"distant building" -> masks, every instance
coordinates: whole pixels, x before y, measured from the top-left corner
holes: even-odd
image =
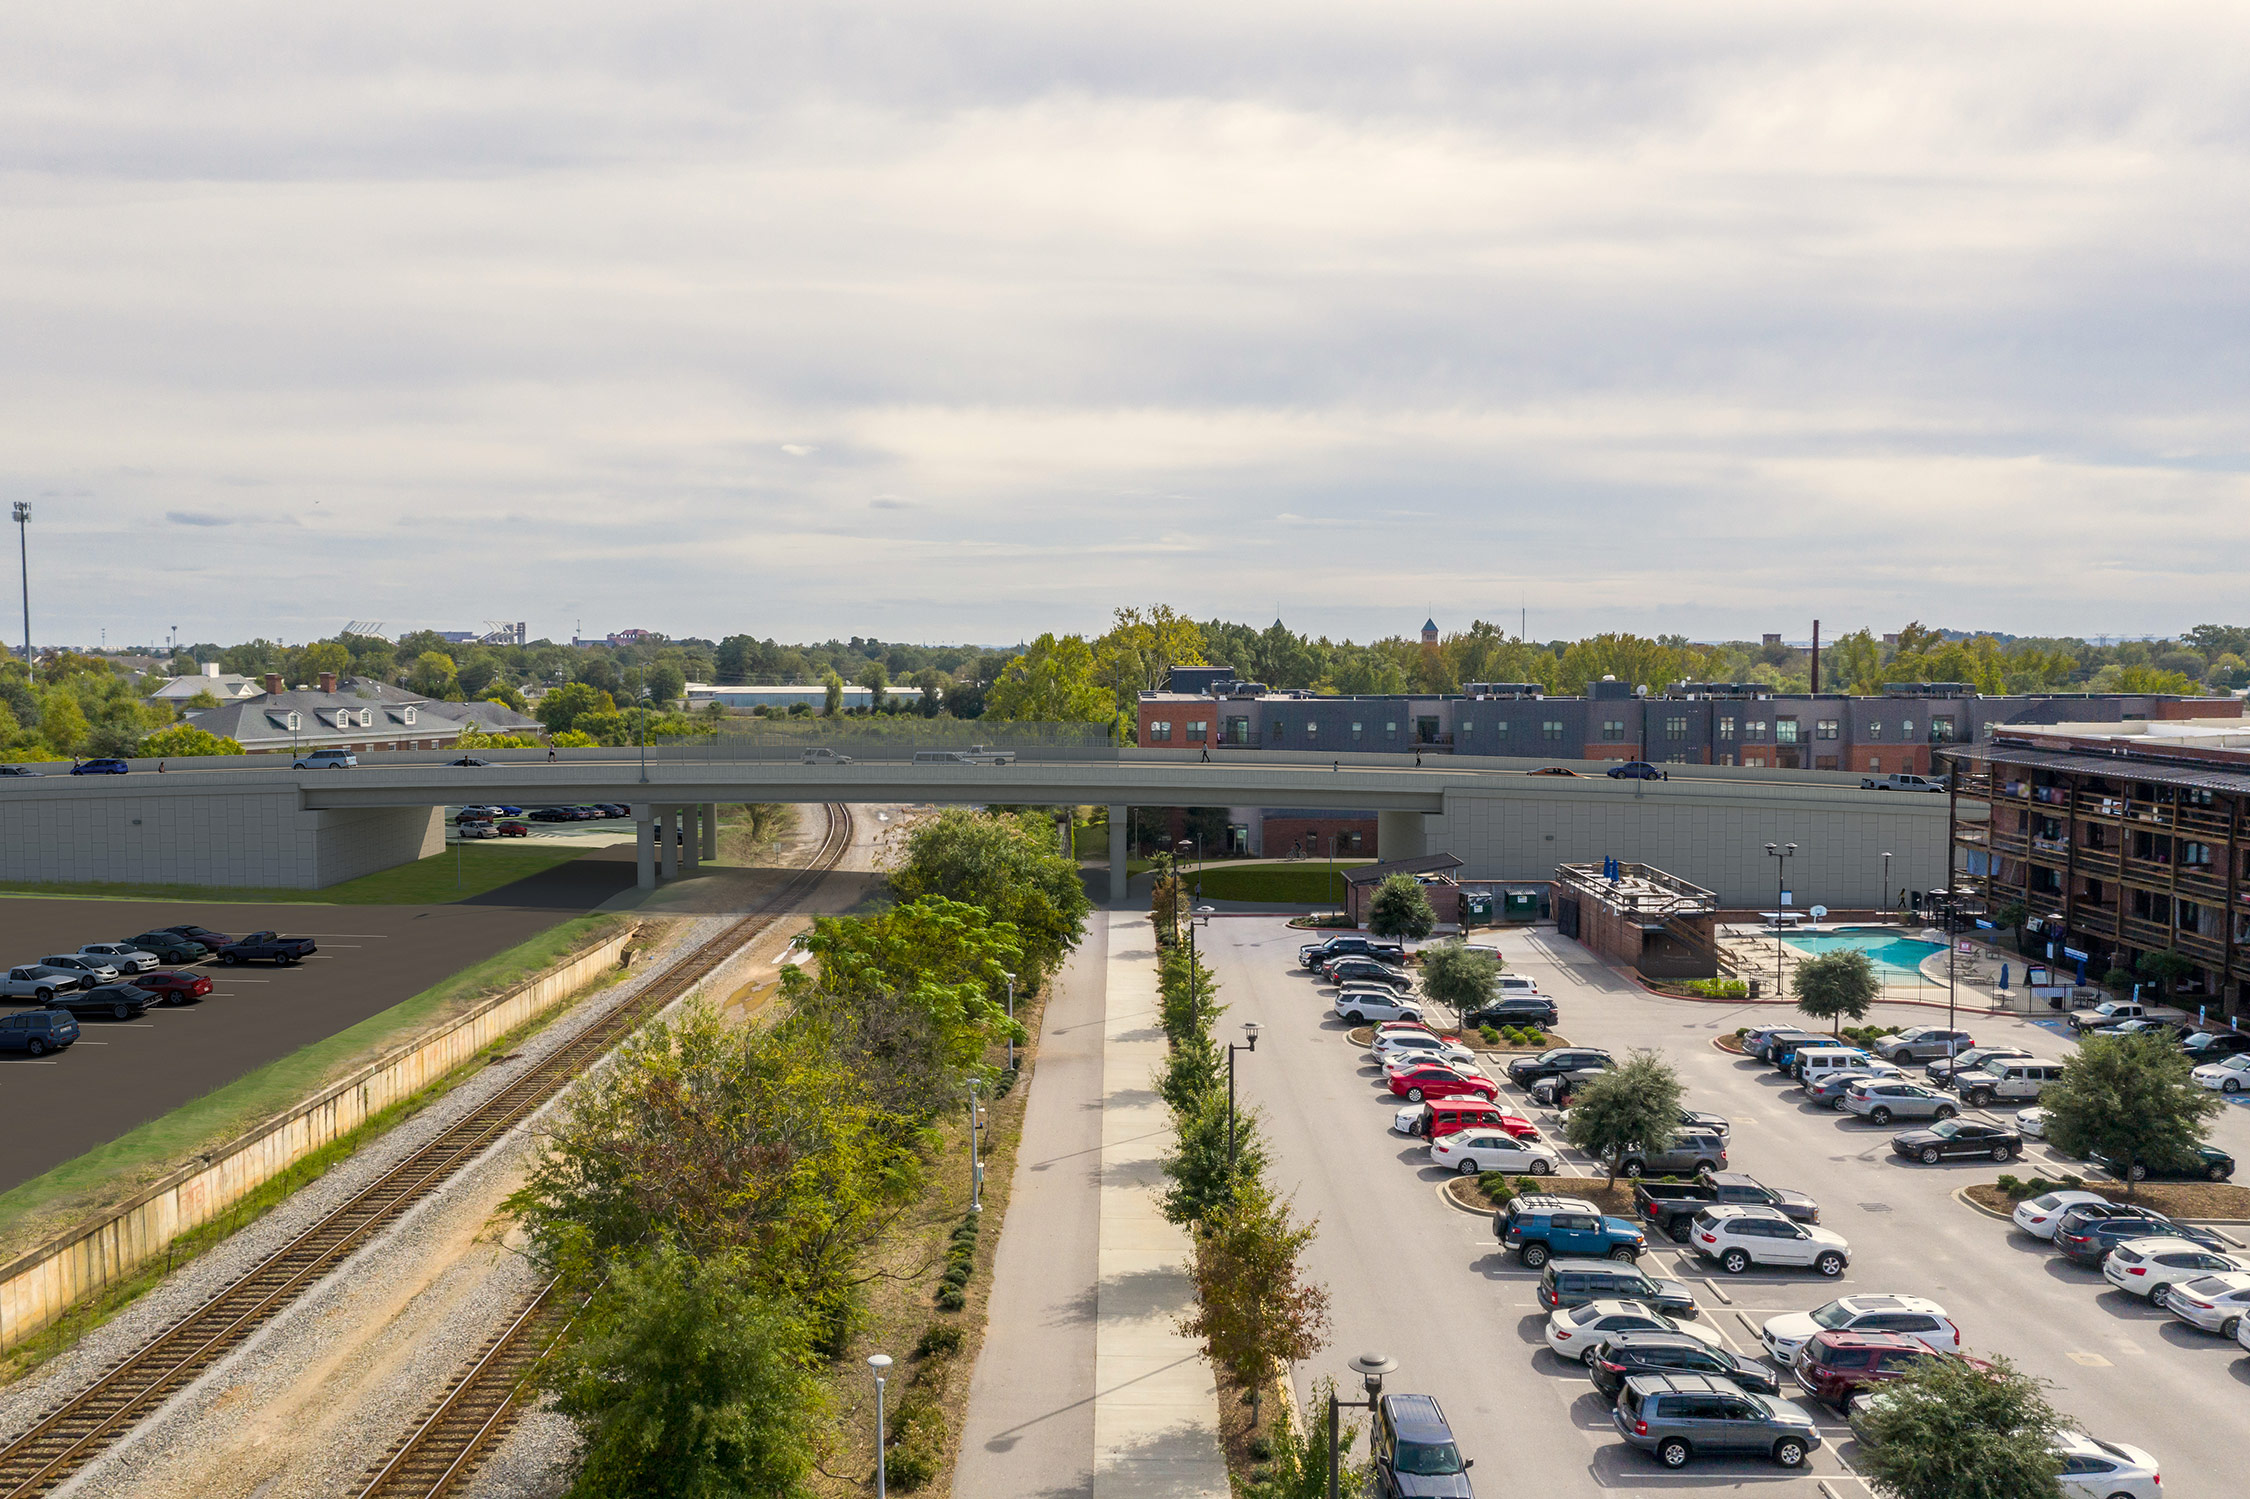
[[[239,674],[222,672],[219,662],[203,663],[200,674],[172,678],[146,694],[152,700],[174,704],[182,703],[202,693],[208,693],[224,702],[254,696],[261,691],[260,685],[252,679]]]
[[[762,707],[786,709],[796,703],[808,703],[818,710],[825,707],[828,689],[822,684],[719,686],[691,682],[685,685],[683,698],[690,713],[713,703],[730,710],[752,710]],[[843,687],[841,702],[844,708],[866,708],[873,706],[873,693],[869,688],[853,685]]]
[[[323,672],[316,687],[286,688],[280,674],[269,674],[256,694],[186,715],[186,721],[215,735],[236,740],[249,753],[302,753],[321,746],[370,751],[452,748],[472,723],[487,734],[543,734],[539,722],[495,703],[455,703],[431,700],[392,685]]]

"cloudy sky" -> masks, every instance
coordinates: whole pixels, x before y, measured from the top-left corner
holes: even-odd
[[[31,502],[35,640],[319,638],[353,617],[444,628],[519,617],[546,636],[638,626],[679,634],[1005,641],[1045,628],[1096,629],[1124,601],[1367,636],[1529,612],[1533,635],[1672,629],[1703,638],[1928,622],[2029,632],[2142,633],[2247,618],[2250,10],[2212,4],[1430,3],[685,3],[4,5],[0,116],[0,489]]]

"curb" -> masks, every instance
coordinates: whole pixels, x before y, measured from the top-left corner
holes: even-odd
[[[1951,1195],[1959,1203],[1982,1215],[2013,1226],[2012,1215],[2001,1213],[1976,1202],[1968,1196],[1965,1187],[1956,1189]]]
[[[1453,1192],[1454,1185],[1463,1178],[1457,1177],[1437,1184],[1438,1194],[1444,1202],[1455,1210],[1482,1219],[1487,1218],[1492,1209],[1473,1207],[1461,1201]]]

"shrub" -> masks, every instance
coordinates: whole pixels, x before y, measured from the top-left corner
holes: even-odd
[[[1480,1027],[1480,1036],[1487,1045],[1498,1045],[1501,1041],[1501,1033],[1493,1026],[1487,1024]]]
[[[1504,1172],[1488,1171],[1479,1174],[1479,1186],[1496,1207],[1504,1207],[1517,1194],[1509,1188]]]
[[[962,1328],[954,1324],[933,1324],[925,1330],[915,1346],[913,1356],[917,1358],[927,1358],[940,1355],[949,1356],[959,1352],[963,1340]]]
[[[2085,1182],[2083,1177],[2076,1174],[2065,1173],[2061,1175],[2059,1179],[2063,1188],[2071,1190],[2079,1190],[2084,1188]]]
[[[1547,1039],[1544,1033],[1535,1027],[1527,1027],[1521,1033],[1521,1044],[1528,1046],[1543,1046],[1547,1044]]]
[[[1516,1195],[1538,1195],[1545,1190],[1537,1178],[1527,1175],[1520,1175],[1515,1178],[1514,1184]]]
[[[891,1438],[886,1460],[887,1482],[903,1490],[917,1489],[933,1480],[941,1467],[945,1446],[946,1424],[943,1412],[931,1395],[917,1387],[908,1388],[891,1423]]]
[[[1251,1438],[1247,1446],[1248,1455],[1255,1461],[1262,1462],[1270,1460],[1273,1452],[1273,1444],[1267,1436],[1261,1434]]]
[[[965,1290],[959,1286],[949,1284],[942,1286],[936,1297],[937,1306],[947,1311],[958,1311],[963,1309],[966,1301]]]
[[[1997,1178],[1996,1185],[2002,1193],[2012,1199],[2019,1199],[2029,1194],[2024,1182],[2013,1174],[2003,1173]]]

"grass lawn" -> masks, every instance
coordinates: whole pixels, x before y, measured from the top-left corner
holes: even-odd
[[[1334,867],[1309,861],[1278,864],[1213,864],[1200,872],[1202,897],[1212,900],[1290,904],[1336,905],[1341,899],[1342,885],[1338,870],[1353,867],[1349,861]],[[1198,878],[1191,867],[1190,882]]]
[[[584,848],[473,843],[451,846],[430,857],[315,890],[284,888],[78,882],[18,882],[0,888],[0,896],[25,897],[113,898],[123,900],[174,900],[230,903],[334,905],[416,905],[449,903],[484,893],[588,853]]]
[[[393,1045],[546,968],[570,952],[605,937],[628,918],[603,914],[566,920],[324,1040],[301,1048],[0,1195],[0,1258],[10,1257],[58,1226],[57,1218],[76,1217],[111,1198],[121,1200],[197,1153],[225,1141],[289,1107]]]

